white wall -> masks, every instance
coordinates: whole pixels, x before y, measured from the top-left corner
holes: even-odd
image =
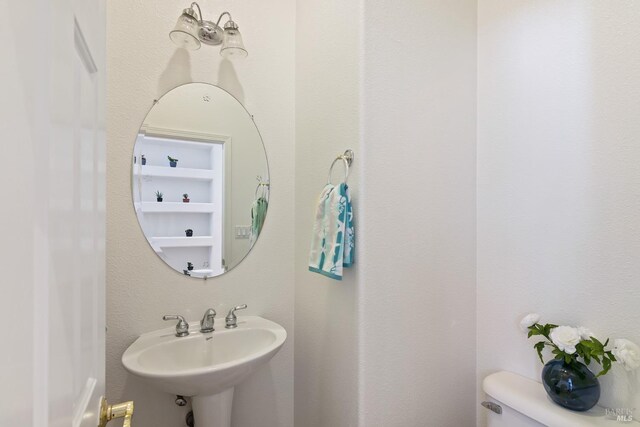
[[[296,284],[295,413],[296,425],[307,427],[378,426],[391,427],[469,425],[474,424],[475,302],[475,134],[476,20],[475,1],[464,1],[399,4],[383,1],[362,3],[353,2],[298,2],[296,69]],[[356,150],[354,168],[360,179],[351,181],[357,217],[356,267],[340,284],[305,271],[314,204],[332,158],[347,147]],[[468,384],[466,392],[458,386],[462,381]]]
[[[476,2],[471,0],[413,2],[377,1],[366,1],[365,12],[363,82],[363,139],[359,162],[366,180],[361,191],[360,257],[361,289],[360,309],[361,347],[361,425],[366,427],[471,426],[475,419],[475,393],[472,379],[475,375],[475,199],[476,65]]]
[[[598,336],[626,337],[640,343],[639,321],[640,245],[640,147],[638,143],[640,100],[640,6],[636,1],[606,2],[479,0],[478,93],[478,292],[478,381],[492,371],[506,369],[537,379],[542,367],[531,344],[517,327],[520,317],[530,311],[542,313],[544,322],[589,326]],[[615,407],[640,408],[638,389],[640,384],[617,369],[602,379],[605,388],[600,404]],[[484,415],[479,416],[479,425],[484,425]]]
[[[234,427],[277,426],[293,426],[293,253],[294,119],[294,80],[295,2],[284,0],[275,4],[250,0],[245,2],[215,1],[200,2],[207,17],[228,9],[240,27],[250,55],[243,63],[222,62],[217,49],[204,47],[194,53],[175,49],[167,35],[187,2],[108,1],[108,171],[107,324],[107,395],[111,401],[134,399],[136,403],[136,425],[141,427],[182,426],[187,409],[173,405],[174,397],[153,390],[126,373],[119,362],[122,352],[141,333],[167,326],[161,319],[162,314],[179,313],[193,320],[201,317],[207,307],[214,307],[222,317],[232,305],[248,303],[247,314],[262,315],[283,325],[290,334],[287,343],[270,363],[237,388],[234,400]],[[269,159],[272,183],[271,204],[263,233],[249,257],[239,266],[226,275],[205,282],[187,278],[173,271],[151,251],[140,230],[132,206],[130,190],[130,159],[137,131],[154,100],[175,86],[191,81],[202,81],[220,85],[242,101],[254,117],[264,139]]]
[[[3,385],[0,394],[0,424],[33,427],[39,419],[48,422],[46,407],[48,388],[38,390],[38,374],[47,373],[49,363],[48,355],[42,355],[50,328],[41,328],[40,321],[48,321],[50,315],[43,308],[49,308],[48,295],[38,295],[38,289],[48,290],[49,267],[35,264],[41,259],[45,261],[48,254],[48,242],[45,238],[49,231],[47,217],[49,203],[42,200],[56,199],[48,193],[49,185],[40,181],[49,174],[49,144],[53,145],[61,140],[51,136],[53,111],[49,94],[52,83],[41,77],[37,66],[52,66],[55,51],[32,34],[20,35],[18,29],[31,23],[38,24],[50,31],[54,28],[54,22],[45,18],[39,11],[40,5],[34,2],[26,5],[25,15],[15,15],[17,4],[5,2],[0,7],[0,35],[5,41],[0,47],[3,63],[0,86],[4,95],[0,101],[0,135],[5,142],[4,156],[12,161],[0,170],[2,191],[13,196],[11,205],[2,210],[1,219],[5,245],[0,246],[0,266],[4,272],[0,308],[8,319],[20,319],[20,327],[10,327],[5,331],[0,375]],[[24,56],[25,51],[34,52],[29,56]],[[39,368],[40,372],[34,372],[34,366]]]
[[[346,270],[343,280],[338,282],[307,270],[312,226],[317,198],[325,183],[329,167],[335,156],[348,148],[354,149],[356,158],[349,181],[356,217],[355,224],[357,237],[364,232],[359,223],[359,174],[361,163],[359,112],[359,85],[361,10],[360,2],[356,0],[299,0],[297,4],[296,65],[296,189],[295,196],[296,218],[295,229],[296,233],[295,360],[295,425],[301,427],[344,427],[357,425],[358,396],[358,311],[357,303],[359,260],[358,245],[356,241],[356,265]],[[334,183],[343,172],[342,164],[336,164]]]

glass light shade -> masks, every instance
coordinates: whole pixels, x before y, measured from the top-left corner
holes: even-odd
[[[225,28],[224,33],[224,38],[220,53],[223,57],[231,59],[232,58],[245,58],[248,54],[244,46],[240,32],[235,28]]]
[[[187,13],[183,13],[178,19],[174,28],[169,34],[172,41],[179,47],[191,50],[196,50],[201,47],[201,43],[197,36],[199,27],[198,21]]]

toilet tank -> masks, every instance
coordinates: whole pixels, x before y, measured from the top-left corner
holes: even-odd
[[[499,401],[487,396],[487,401],[492,402],[500,406],[502,412],[499,414],[495,413],[490,410],[486,410],[486,414],[484,416],[484,424],[480,423],[481,426],[488,427],[545,427],[544,425],[528,417]]]
[[[601,427],[616,427],[620,424],[606,416],[605,409],[597,406],[588,411],[582,412],[576,412],[565,409],[552,402],[548,397],[541,383],[532,379],[508,371],[500,371],[483,378],[484,406],[494,407],[494,411],[484,408],[478,419],[478,427]]]

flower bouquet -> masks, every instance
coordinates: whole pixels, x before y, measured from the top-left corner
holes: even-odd
[[[603,342],[595,337],[589,330],[583,327],[560,326],[553,324],[540,324],[540,315],[532,312],[522,319],[520,325],[523,330],[528,332],[528,338],[539,337],[540,339],[534,346],[544,367],[542,373],[542,379],[545,389],[552,400],[563,407],[579,411],[588,410],[596,404],[600,396],[600,388],[598,377],[607,374],[615,361],[629,371],[640,368],[640,347],[626,339],[615,339],[611,348],[608,339]],[[555,358],[545,364],[543,354],[545,348],[550,349]],[[593,362],[601,366],[600,372],[594,375],[587,366]]]

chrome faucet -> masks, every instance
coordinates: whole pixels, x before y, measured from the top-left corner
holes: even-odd
[[[214,309],[210,308],[204,313],[203,319],[199,322],[201,327],[200,330],[202,333],[207,333],[215,331],[214,327],[215,317],[217,313]]]
[[[166,321],[169,320],[178,320],[176,327],[176,331],[175,336],[180,337],[184,337],[189,335],[189,325],[185,320],[183,316],[177,315],[164,315],[162,319]]]
[[[244,309],[248,308],[246,304],[242,304],[244,305],[237,306],[231,309],[228,314],[225,318],[226,328],[228,329],[232,329],[237,327],[237,318],[235,314],[235,311]]]

